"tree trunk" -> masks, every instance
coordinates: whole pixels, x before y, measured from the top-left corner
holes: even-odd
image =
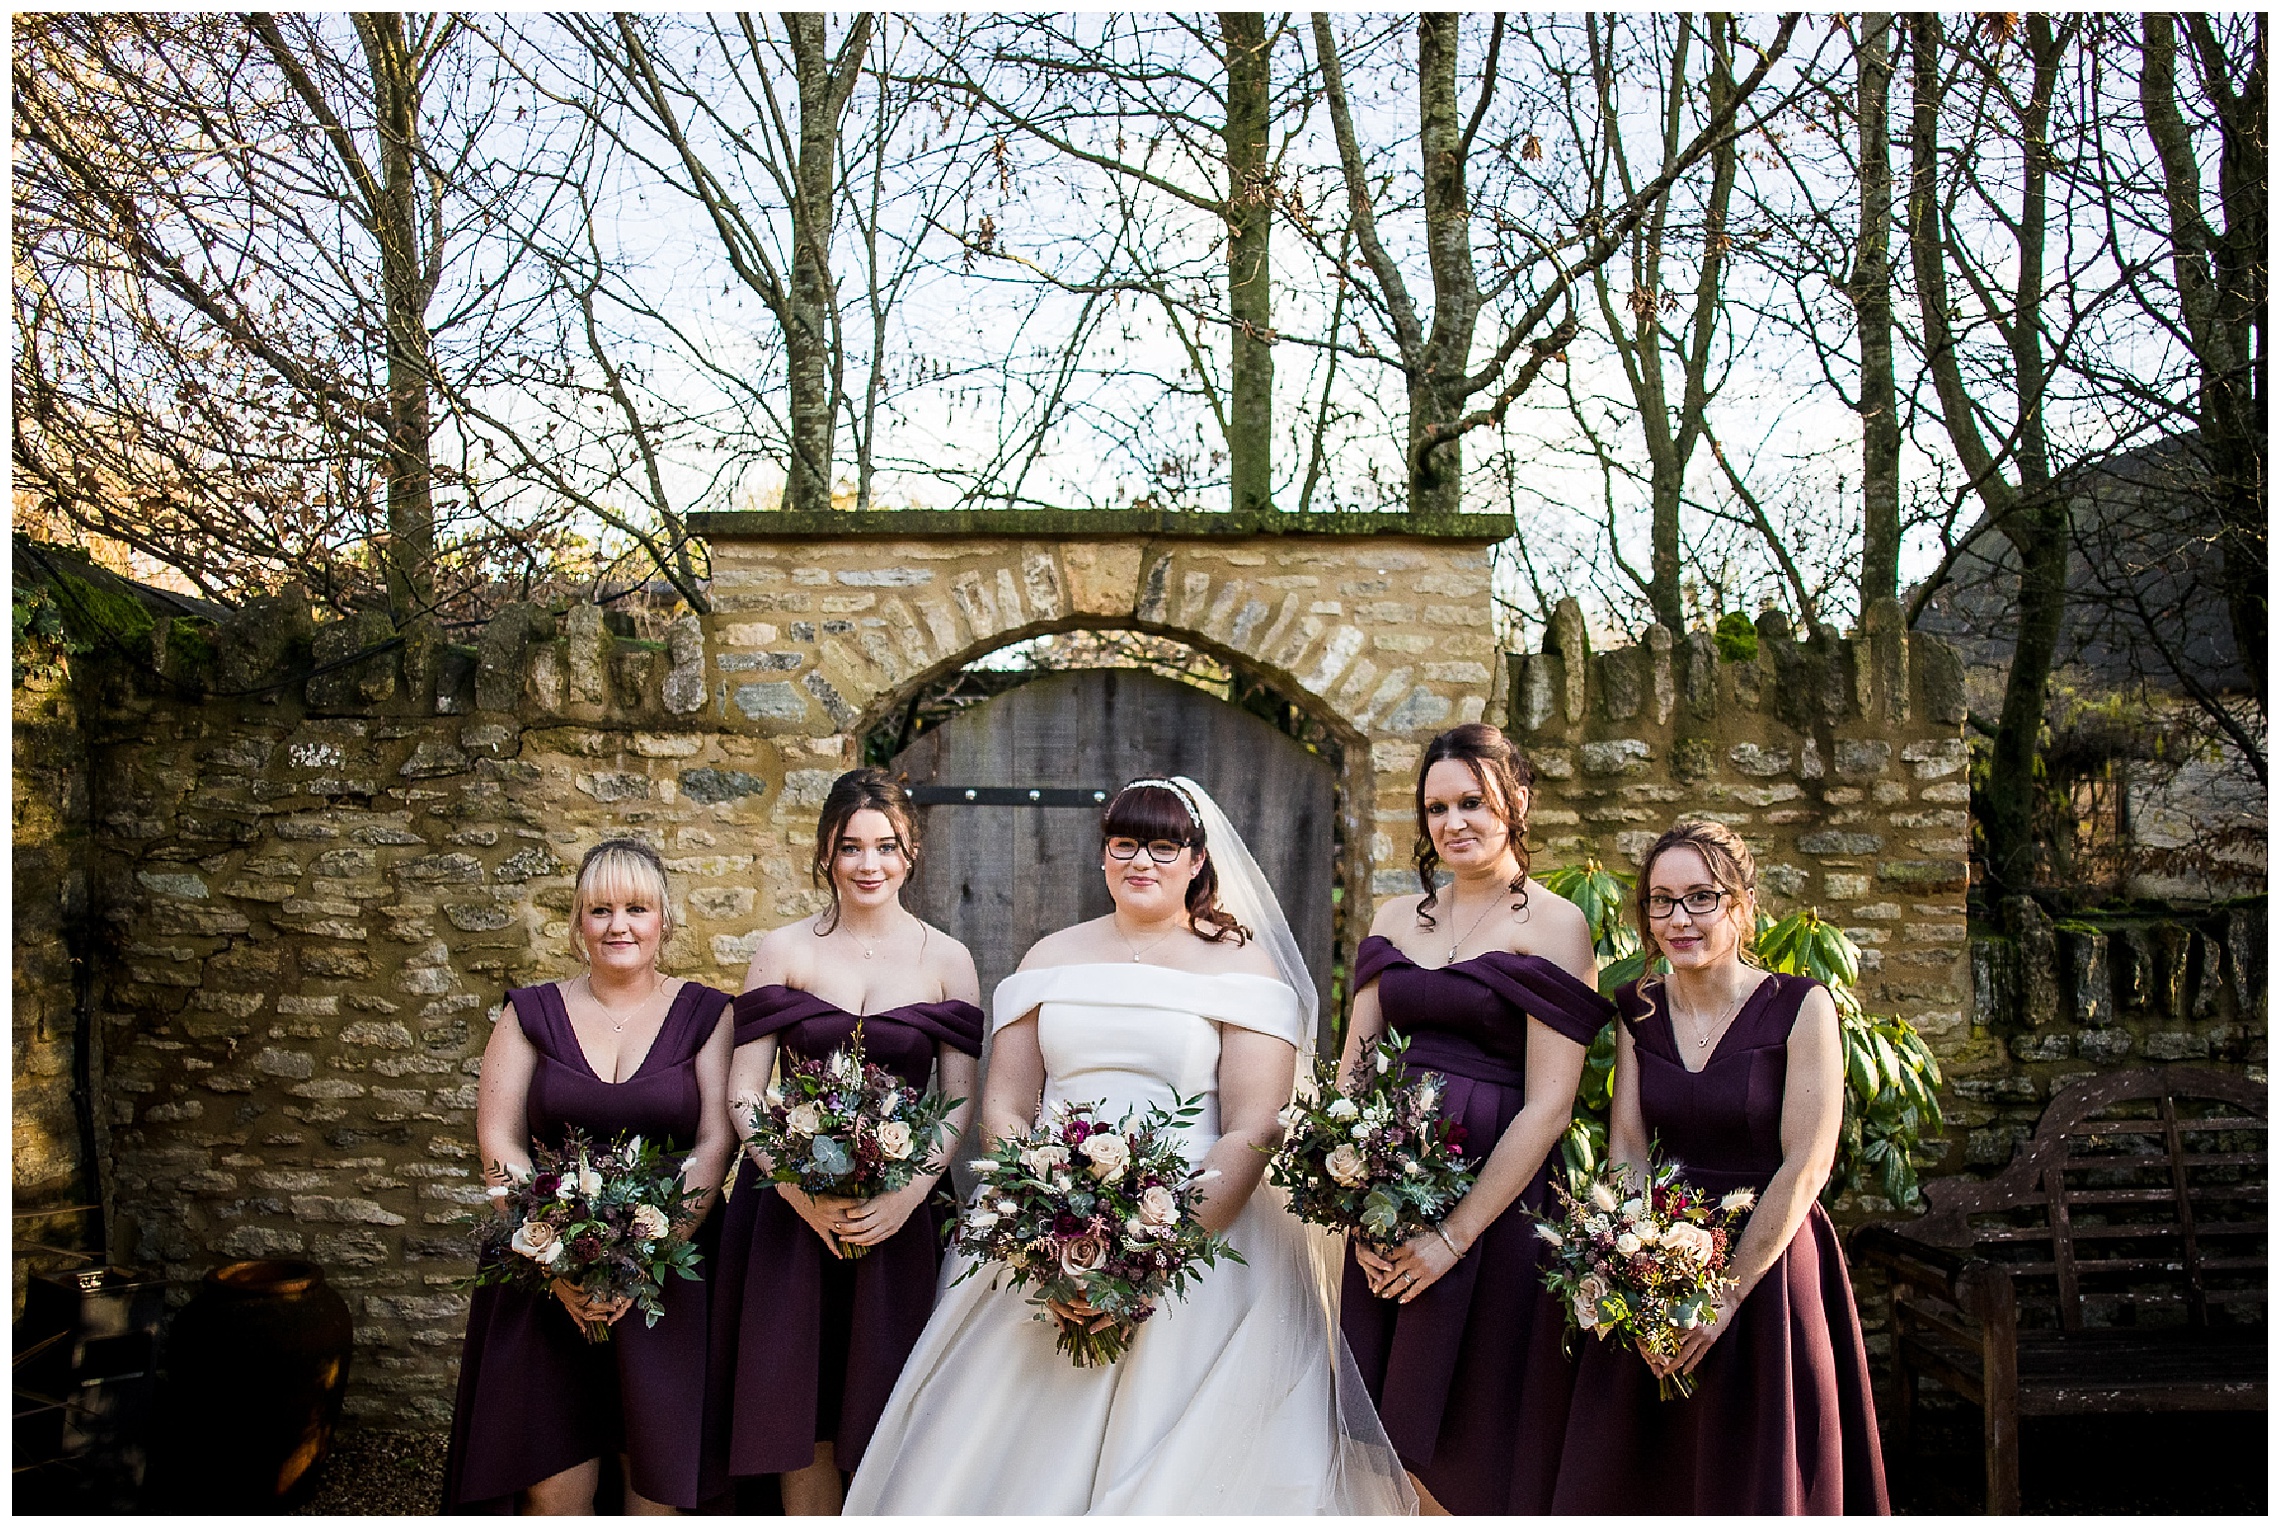
[[[419,77],[407,45],[404,17],[399,13],[368,13],[357,17],[357,30],[371,71],[381,167],[381,199],[373,211],[373,227],[381,257],[388,392],[388,441],[385,468],[389,534],[385,557],[385,576],[392,612],[399,625],[429,612],[433,602],[434,525],[432,483],[429,341],[426,312],[432,286],[421,250],[418,169],[414,148],[418,133]]]
[[[1863,15],[1856,76],[1860,219],[1853,269],[1847,287],[1859,336],[1861,375],[1863,544],[1860,577],[1860,608],[1864,613],[1875,600],[1898,595],[1900,432],[1893,348],[1892,276],[1889,253],[1892,195],[1888,112],[1893,18],[1889,12]]]
[[[790,447],[783,507],[792,513],[822,513],[832,509],[834,436],[842,384],[843,346],[839,343],[837,293],[830,263],[838,181],[837,151],[841,116],[861,66],[871,18],[861,13],[852,24],[835,61],[829,50],[825,15],[818,13],[787,13],[782,17],[793,58],[798,102],[799,157],[794,172],[788,320],[785,326]]]
[[[1453,429],[1470,395],[1467,371],[1480,303],[1470,248],[1463,131],[1457,106],[1456,73],[1460,16],[1448,11],[1421,14],[1418,23],[1419,114],[1427,249],[1434,288],[1434,319],[1410,386],[1410,513],[1451,515],[1461,510],[1462,456],[1460,439]]]
[[[1226,107],[1223,137],[1227,175],[1226,208],[1228,289],[1231,341],[1227,428],[1231,509],[1241,515],[1272,510],[1272,428],[1273,372],[1269,254],[1273,209],[1268,163],[1270,107],[1269,50],[1263,13],[1221,13],[1218,17],[1225,59]]]
[[[1988,520],[2016,549],[2021,564],[2016,637],[1980,813],[1990,877],[2014,891],[2034,885],[2041,864],[2036,829],[2039,754],[2051,668],[2065,615],[2072,536],[2067,499],[2050,472],[2042,403],[2048,381],[2039,314],[2047,229],[2048,121],[2062,47],[2046,15],[2031,15],[2025,28],[2035,76],[2016,129],[2023,160],[2022,197],[2015,230],[2017,279],[2010,331],[2011,385],[2021,409],[2016,429],[2019,482],[2013,486],[1978,430],[1958,361],[1949,314],[1947,267],[1950,232],[1940,214],[1938,130],[1942,29],[1939,16],[1921,12],[1910,17],[1913,84],[1909,224],[1926,356],[1949,438],[1988,512]]]
[[[2190,18],[2220,132],[2220,195],[2225,227],[2212,231],[2203,213],[2199,162],[2176,99],[2176,27],[2169,14],[2145,15],[2140,91],[2146,126],[2163,168],[2173,272],[2183,326],[2200,372],[2197,404],[2202,456],[2209,469],[2219,528],[2223,581],[2235,643],[2260,708],[2266,704],[2267,502],[2260,341],[2268,275],[2267,258],[2263,17],[2255,20],[2255,54],[2245,92],[2232,94],[2223,57],[2205,17]]]

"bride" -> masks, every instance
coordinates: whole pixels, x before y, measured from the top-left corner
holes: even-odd
[[[1200,1095],[1204,1105],[1184,1145],[1206,1178],[1198,1217],[1242,1254],[1205,1270],[1183,1298],[1165,1299],[1118,1363],[1082,1370],[1061,1354],[1025,1294],[982,1269],[944,1293],[902,1373],[846,1497],[847,1513],[1414,1513],[1416,1502],[1337,1329],[1338,1243],[1291,1217],[1278,1190],[1260,1188],[1301,1056],[1313,1054],[1316,994],[1278,905],[1241,840],[1200,785],[1179,777],[1128,784],[1103,816],[1103,867],[1115,912],[1043,938],[995,993],[993,1047],[980,1114],[988,1142],[1024,1133],[1050,1103],[1100,1100],[1107,1116]]]

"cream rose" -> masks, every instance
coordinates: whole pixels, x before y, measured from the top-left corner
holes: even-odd
[[[1342,1144],[1329,1151],[1324,1160],[1324,1169],[1341,1187],[1354,1188],[1366,1181],[1366,1164],[1361,1154],[1350,1145]]]
[[[1587,1331],[1596,1330],[1599,1324],[1598,1312],[1595,1304],[1580,1293],[1573,1298],[1572,1304],[1577,1323],[1583,1329]]]
[[[1121,1174],[1131,1162],[1131,1147],[1122,1135],[1112,1131],[1093,1134],[1084,1141],[1081,1150],[1091,1163],[1091,1171],[1096,1178],[1104,1180]]]
[[[1108,1248],[1105,1239],[1096,1233],[1090,1233],[1059,1245],[1057,1255],[1061,1272],[1065,1275],[1074,1276],[1099,1270],[1107,1262]]]
[[[1642,1244],[1638,1236],[1626,1230],[1615,1238],[1615,1250],[1624,1257],[1634,1256],[1640,1251]]]
[[[563,1246],[555,1227],[543,1221],[525,1221],[511,1237],[510,1246],[513,1251],[545,1267],[550,1267],[562,1256]]]
[[[1157,1184],[1145,1190],[1139,1198],[1139,1218],[1148,1227],[1165,1227],[1174,1223],[1178,1214],[1177,1198],[1170,1189]]]
[[[1689,1222],[1679,1222],[1670,1227],[1663,1237],[1663,1245],[1673,1253],[1705,1266],[1714,1253],[1714,1244],[1710,1233],[1702,1227]]]
[[[820,1107],[811,1101],[792,1107],[787,1113],[785,1123],[787,1129],[796,1135],[813,1136],[821,1128],[822,1114]]]
[[[1360,1112],[1359,1108],[1349,1097],[1339,1096],[1331,1101],[1326,1107],[1324,1112],[1328,1118],[1342,1122],[1356,1118]]]
[[[1021,1153],[1019,1161],[1033,1173],[1042,1177],[1067,1164],[1069,1158],[1067,1148],[1055,1143],[1028,1149]]]
[[[879,1125],[877,1132],[877,1139],[881,1153],[886,1159],[898,1161],[907,1159],[911,1154],[914,1142],[912,1129],[908,1123],[897,1120],[891,1120]]]
[[[1610,1292],[1610,1287],[1604,1278],[1593,1272],[1579,1281],[1577,1292],[1579,1297],[1590,1301],[1595,1305]]]
[[[654,1241],[664,1239],[670,1230],[670,1223],[662,1210],[654,1205],[641,1204],[636,1206],[631,1215],[631,1225],[635,1235],[640,1239]]]

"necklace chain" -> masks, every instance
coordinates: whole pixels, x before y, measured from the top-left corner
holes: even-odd
[[[590,974],[586,975],[587,994],[590,1000],[604,1012],[605,1016],[614,1019],[613,1033],[621,1033],[628,1024],[645,1010],[663,988],[666,978],[660,973],[654,973],[655,980],[649,992],[622,1018],[617,1017],[618,1011],[599,997],[594,988]]]
[[[1755,989],[1754,985],[1734,999],[1716,1019],[1706,1026],[1701,1025],[1698,1014],[1691,1013],[1687,1015],[1690,1027],[1696,1030],[1696,1043],[1699,1050],[1707,1050],[1711,1035],[1732,1020]],[[1674,1014],[1678,1011],[1678,1004],[1674,993],[1671,999]]]
[[[1446,963],[1454,963],[1462,943],[1476,933],[1488,914],[1510,892],[1501,890],[1496,897],[1492,897],[1461,936],[1452,939]],[[1453,925],[1455,912],[1455,895],[1452,889],[1450,901],[1450,917]]]
[[[861,947],[863,959],[868,960],[875,958],[876,950],[874,946],[866,941],[842,920],[835,927],[833,932],[844,932]],[[880,936],[882,941],[892,938],[895,931],[890,929],[887,934]]]
[[[1124,932],[1120,924],[1112,917],[1111,922],[1120,939],[1132,953],[1133,963],[1143,963],[1143,954],[1159,946],[1181,931],[1181,927],[1175,924],[1173,928],[1143,946],[1134,946],[1131,940]]]

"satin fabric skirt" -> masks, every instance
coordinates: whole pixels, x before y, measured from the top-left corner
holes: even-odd
[[[1023,1293],[984,1269],[944,1292],[890,1399],[846,1498],[849,1514],[1413,1514],[1416,1501],[1336,1327],[1339,1243],[1290,1216],[1280,1191],[1262,1185],[1228,1231],[1245,1264],[1222,1261],[1144,1323],[1127,1354],[1112,1366],[1082,1370],[1056,1350],[1052,1327]],[[954,1256],[943,1269],[946,1286],[966,1267]]]

